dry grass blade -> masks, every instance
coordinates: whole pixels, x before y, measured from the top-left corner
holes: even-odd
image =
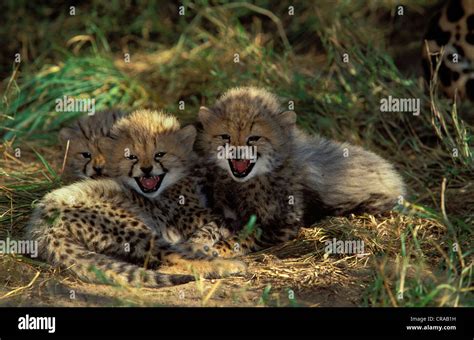
[[[21,292],[23,290],[32,287],[35,282],[40,275],[41,273],[41,271],[37,271],[35,275],[31,281],[25,286],[16,288],[11,291],[0,297],[0,300],[5,298],[10,297]]]

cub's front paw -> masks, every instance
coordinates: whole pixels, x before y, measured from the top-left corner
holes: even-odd
[[[239,274],[245,274],[247,270],[247,265],[243,262],[238,260],[224,259],[220,258],[216,258],[211,261],[211,265],[213,269],[211,276],[215,276],[216,278]]]

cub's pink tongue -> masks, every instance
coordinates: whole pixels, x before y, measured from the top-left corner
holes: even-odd
[[[237,170],[237,172],[242,173],[246,171],[250,163],[250,160],[232,160],[232,163],[235,170]]]
[[[157,185],[159,181],[159,177],[158,176],[154,176],[152,177],[142,177],[140,178],[140,182],[144,188],[148,189],[152,189]]]

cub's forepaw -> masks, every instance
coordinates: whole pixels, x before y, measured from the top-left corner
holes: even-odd
[[[244,262],[237,260],[224,259],[220,258],[216,258],[211,261],[211,265],[213,268],[212,272],[209,273],[208,278],[214,278],[223,277],[231,275],[241,274],[245,274],[247,270],[247,266]]]

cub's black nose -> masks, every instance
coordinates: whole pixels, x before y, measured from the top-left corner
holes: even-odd
[[[151,166],[147,167],[142,167],[140,168],[145,175],[149,175],[153,169],[153,167]]]
[[[97,175],[101,175],[103,170],[103,167],[98,167],[94,166],[93,169],[96,173]]]

